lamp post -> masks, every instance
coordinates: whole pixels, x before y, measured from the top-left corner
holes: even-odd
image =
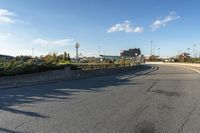
[[[98,52],[100,58],[100,45],[98,45]]]
[[[190,48],[187,48],[188,52],[189,56],[190,54]]]
[[[32,48],[32,58],[34,58],[34,48]]]
[[[134,63],[136,64],[138,53],[135,53],[135,58]]]
[[[196,54],[196,44],[193,44],[193,48],[194,52],[193,50],[193,57],[196,64],[196,57],[197,59]]]
[[[150,41],[151,45],[151,57],[153,54],[153,44],[152,46],[153,41],[152,40]]]
[[[158,55],[160,58],[160,48],[158,48]]]
[[[80,47],[79,43],[77,43],[75,44],[76,52],[76,64],[78,64],[78,48]]]
[[[196,44],[193,44],[193,49],[194,47],[193,52],[193,58],[195,58],[196,50]]]

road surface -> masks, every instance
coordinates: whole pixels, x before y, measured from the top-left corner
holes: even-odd
[[[200,133],[200,75],[198,72],[188,68],[179,66],[152,65],[153,68],[143,71],[137,73],[133,72],[108,76],[87,79],[70,81],[59,81],[55,83],[31,86],[27,86],[13,89],[6,89],[0,90],[0,132],[7,133]]]

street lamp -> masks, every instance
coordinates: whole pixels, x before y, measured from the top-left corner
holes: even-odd
[[[34,48],[32,48],[32,58],[34,58]]]
[[[79,43],[77,43],[75,44],[76,52],[76,64],[78,64],[78,48],[80,47]]]
[[[194,47],[193,51],[194,49],[193,54],[193,58],[197,57],[195,56],[196,52],[196,44],[193,44],[193,49]]]
[[[160,58],[160,48],[158,48],[158,55]]]
[[[135,53],[135,57],[134,62],[135,64],[137,60],[138,53]]]
[[[190,48],[187,48],[188,52],[189,55],[190,53]]]
[[[152,46],[153,41],[152,40],[150,41],[151,45],[151,57],[153,54],[153,44]]]

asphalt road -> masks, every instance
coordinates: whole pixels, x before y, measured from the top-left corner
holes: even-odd
[[[150,69],[136,73],[132,72],[122,74],[72,81],[60,81],[55,83],[23,87],[12,89],[8,89],[0,90],[0,132],[9,133],[200,133],[200,74],[193,70],[185,67],[173,66],[157,65]]]

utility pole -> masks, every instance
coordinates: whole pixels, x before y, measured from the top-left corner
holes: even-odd
[[[189,56],[190,54],[190,48],[187,48],[188,52]]]
[[[160,58],[160,48],[158,48],[158,55]]]
[[[98,47],[98,53],[100,57],[100,44]]]
[[[34,59],[34,48],[32,48],[32,56]]]
[[[196,58],[196,44],[193,44],[193,49],[194,47],[193,52],[193,58]]]

